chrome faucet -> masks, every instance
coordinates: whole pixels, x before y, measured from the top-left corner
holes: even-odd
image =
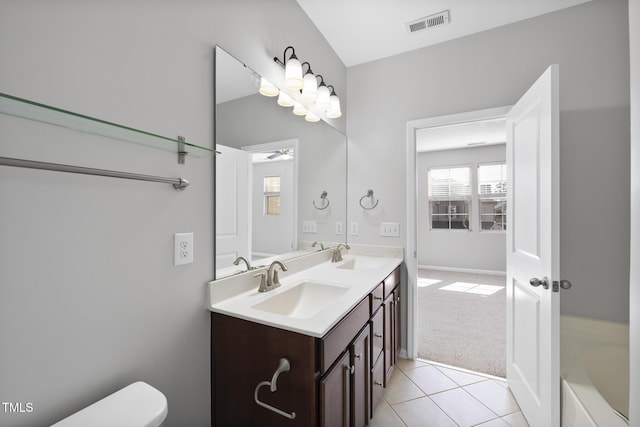
[[[283,272],[289,270],[282,262],[278,261],[273,261],[269,267],[267,274],[267,291],[272,290],[280,286],[278,275],[276,268],[276,266],[280,266]]]
[[[251,266],[249,261],[245,258],[241,256],[239,257],[237,257],[233,262],[234,265],[239,265],[242,260],[246,265],[247,269],[247,271],[253,270],[253,268]]]
[[[319,244],[321,248],[320,250],[324,250],[325,248],[322,242],[318,241],[314,241],[312,245],[312,247],[316,247]]]
[[[343,246],[346,249],[350,249],[349,245],[345,243],[341,243],[336,246],[336,247],[332,253],[332,262],[339,262],[343,260],[341,250]]]
[[[258,291],[261,292],[267,292],[275,289],[280,286],[277,269],[276,271],[275,268],[276,266],[280,266],[283,271],[288,271],[287,267],[280,261],[273,261],[269,267],[266,273],[262,272],[253,276],[256,277],[260,277],[260,285]]]

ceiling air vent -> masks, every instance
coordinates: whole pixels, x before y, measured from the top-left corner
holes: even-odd
[[[449,10],[438,13],[407,23],[406,26],[408,33],[413,33],[422,31],[439,26],[445,25],[449,23]]]

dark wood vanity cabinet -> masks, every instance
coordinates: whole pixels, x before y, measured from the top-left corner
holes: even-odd
[[[321,339],[216,313],[211,315],[212,381],[212,426],[244,425],[281,426],[363,427],[367,426],[395,364],[400,345],[400,312],[399,295],[400,272],[399,266]],[[290,361],[290,370],[279,375],[275,393],[267,386],[255,389],[261,382],[270,381],[282,357]],[[295,417],[290,419],[257,404],[254,399],[256,393],[261,401],[288,414],[295,412]]]

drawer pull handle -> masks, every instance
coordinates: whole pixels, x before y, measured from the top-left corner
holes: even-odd
[[[378,296],[374,296],[373,299],[376,300],[383,300],[383,298]]]
[[[382,388],[383,386],[384,385],[380,382],[376,381],[374,381],[374,384]]]
[[[383,338],[383,335],[381,334],[374,333],[374,337],[379,338]]]

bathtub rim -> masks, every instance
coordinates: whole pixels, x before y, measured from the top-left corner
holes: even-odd
[[[629,324],[574,316],[562,315],[560,332],[561,336],[561,381],[569,387],[577,406],[584,410],[586,416],[597,426],[629,427],[624,421],[614,413],[614,408],[609,404],[592,383],[582,363],[581,353],[596,347],[607,346],[629,348]],[[562,400],[566,398],[563,393]]]

